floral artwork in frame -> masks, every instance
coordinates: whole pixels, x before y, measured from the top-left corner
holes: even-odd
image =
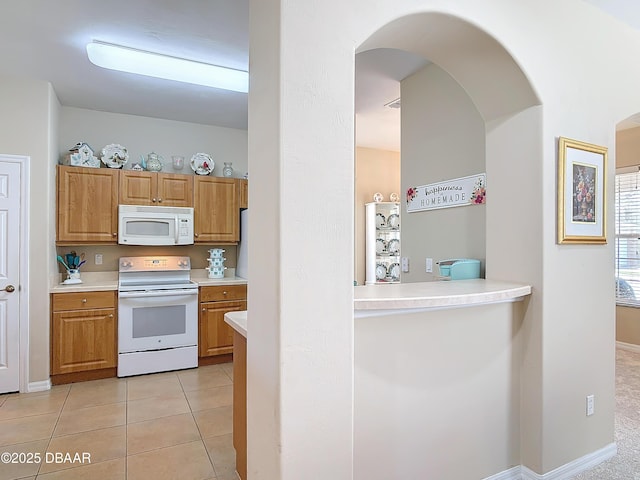
[[[607,148],[571,139],[560,137],[558,144],[558,244],[606,244],[605,217],[605,180],[607,160]]]

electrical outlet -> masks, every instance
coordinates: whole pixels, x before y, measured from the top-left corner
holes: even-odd
[[[95,254],[95,265],[101,265],[103,262],[103,255],[101,254]]]
[[[426,273],[433,273],[433,259],[431,258],[426,258]]]
[[[594,395],[588,395],[586,398],[586,415],[589,416],[594,414]]]

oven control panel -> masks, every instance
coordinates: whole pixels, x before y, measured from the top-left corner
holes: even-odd
[[[163,271],[190,271],[190,257],[184,256],[149,256],[147,257],[121,257],[119,261],[119,272],[140,272]]]

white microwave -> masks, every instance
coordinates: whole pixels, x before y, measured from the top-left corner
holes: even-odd
[[[194,243],[193,208],[186,207],[145,206],[129,205],[119,205],[118,243],[125,245],[188,245]]]

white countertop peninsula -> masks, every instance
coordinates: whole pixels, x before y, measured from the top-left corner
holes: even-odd
[[[372,285],[358,286],[354,288],[354,313],[356,318],[451,308],[456,308],[519,301],[531,293],[531,287],[527,285],[501,281],[481,279],[472,279],[468,280],[442,281],[380,285]]]
[[[511,446],[518,444],[520,432],[513,419],[519,410],[523,351],[522,330],[530,303],[521,301],[532,293],[531,286],[494,280],[473,279],[461,280],[354,287],[354,470],[357,477],[370,479],[405,478],[449,478],[460,459],[446,455],[447,443],[442,439],[463,439],[464,450],[483,460],[491,459],[492,465],[486,472],[503,471],[519,461]],[[402,452],[383,462],[370,462],[385,452]]]
[[[247,311],[232,311],[234,312],[229,312],[224,315],[225,321],[228,325],[241,335],[246,338],[247,336]]]
[[[446,281],[380,285],[357,286],[354,290],[354,314],[356,318],[404,313],[413,313],[423,311],[486,305],[521,301],[526,296],[531,294],[531,286],[508,282],[479,279],[472,280]],[[247,333],[247,311],[237,311],[225,314],[225,321],[235,330],[242,334],[246,339]]]
[[[520,301],[532,293],[531,286],[494,280],[475,279],[469,280],[362,286],[354,287],[354,462],[359,478],[396,478],[397,472],[408,471],[406,478],[431,478],[432,456],[423,455],[430,445],[440,445],[447,435],[465,439],[466,443],[486,457],[493,455],[496,445],[505,445],[503,457],[495,461],[511,464],[509,445],[517,444],[519,432],[514,426],[512,417],[520,401],[520,361],[523,349],[518,337],[528,305]],[[225,321],[242,337],[247,338],[247,311],[225,313]],[[387,451],[407,452],[381,464],[370,460]],[[492,441],[487,443],[487,416],[491,417]],[[234,411],[244,412],[234,403]],[[419,459],[412,463],[406,458]]]

